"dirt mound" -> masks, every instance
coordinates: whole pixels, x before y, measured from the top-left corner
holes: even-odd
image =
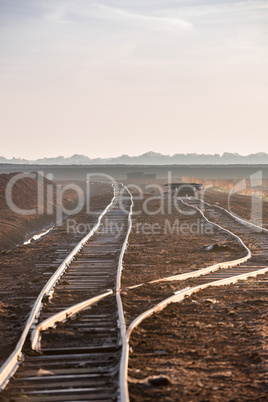
[[[6,250],[10,248],[14,248],[17,244],[24,242],[29,235],[41,231],[42,229],[51,225],[56,221],[56,210],[59,203],[57,201],[57,192],[60,187],[53,182],[44,177],[36,173],[29,175],[21,173],[14,173],[10,174],[4,174],[0,175],[0,251]],[[63,204],[67,209],[71,202],[75,202],[76,194],[74,191],[67,191],[63,197]]]

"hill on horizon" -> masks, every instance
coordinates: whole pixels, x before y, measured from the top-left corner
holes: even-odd
[[[263,152],[256,153],[244,156],[236,153],[230,153],[226,152],[221,155],[219,154],[199,154],[195,153],[183,154],[178,153],[173,155],[163,155],[163,154],[150,151],[138,156],[121,155],[121,156],[109,158],[90,158],[84,155],[76,154],[69,157],[60,156],[48,158],[46,157],[34,160],[30,160],[21,158],[14,158],[10,159],[0,156],[0,163],[17,164],[29,164],[52,165],[103,165],[107,164],[138,165],[171,165],[176,164],[180,165],[205,164],[203,165],[212,164],[268,164],[268,154]]]

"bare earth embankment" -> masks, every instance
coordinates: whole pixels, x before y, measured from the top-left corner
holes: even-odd
[[[18,177],[18,173],[12,173],[10,174],[0,174],[0,251],[14,248],[19,244],[23,243],[30,235],[41,231],[55,223],[57,219],[56,212],[59,205],[59,198],[61,186],[37,174],[26,175],[22,173]],[[62,194],[62,205],[68,209],[72,209],[77,202],[77,193],[71,189]],[[14,180],[14,184],[12,186],[12,180]]]
[[[264,201],[253,196],[241,194],[231,194],[230,196],[228,192],[209,190],[205,192],[204,202],[205,201],[209,203],[218,205],[228,210],[233,213],[239,217],[252,222],[253,223],[263,226],[264,228],[268,228],[268,202]],[[262,222],[259,221],[258,218],[262,218]],[[255,223],[254,218],[258,220]]]

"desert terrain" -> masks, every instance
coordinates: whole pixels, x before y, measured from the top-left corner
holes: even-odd
[[[132,332],[129,345],[128,379],[129,397],[131,401],[206,401],[265,401],[267,396],[267,299],[267,274],[232,284],[204,289],[177,303],[172,303],[144,320]],[[201,213],[193,213],[193,207],[178,202],[179,208],[169,199],[164,181],[134,183],[143,190],[142,198],[131,184],[125,180],[133,198],[132,224],[123,258],[120,292],[126,328],[140,315],[181,290],[196,286],[199,282],[194,278],[165,281],[161,279],[197,271],[221,263],[245,258],[247,254],[245,246],[257,255],[262,245],[257,235],[234,226],[231,230],[242,238],[244,245],[233,236],[214,224],[218,222],[224,228],[224,216],[220,218],[205,210],[209,223]],[[68,233],[68,216],[63,216],[62,222],[58,223],[56,214],[46,214],[21,217],[9,211],[3,194],[10,175],[1,174],[1,199],[0,324],[0,364],[4,363],[14,349],[20,337],[35,300],[47,281],[70,252],[84,237],[86,233]],[[212,205],[229,208],[242,219],[249,220],[252,207],[252,196],[243,194],[233,194],[228,205],[228,193],[225,189],[214,186],[205,192],[204,200]],[[92,228],[104,208],[111,202],[113,195],[112,187],[104,182],[95,182],[91,196],[91,208],[95,215],[88,214],[85,208],[70,217],[77,222]],[[26,175],[14,191],[16,203],[22,208],[34,208],[39,204],[35,181]],[[74,206],[77,201],[77,192],[67,192],[62,200],[66,208]],[[45,348],[50,348],[57,337],[57,329],[49,331],[44,341]],[[268,227],[268,202],[262,200],[263,228]],[[59,325],[60,337],[66,336],[66,348],[71,331],[65,324]],[[56,210],[56,187],[67,182],[49,182],[53,191],[52,204]],[[0,394],[0,400],[14,400],[8,386]],[[26,244],[22,244],[34,235],[48,229],[52,229],[45,235]],[[86,291],[74,295],[73,303],[86,298]],[[163,190],[159,197],[150,187],[153,183]],[[59,283],[68,290],[69,280],[63,276]],[[268,256],[263,255],[260,269],[268,265]],[[79,345],[86,345],[88,339],[81,334]],[[77,180],[77,184],[84,192],[86,183]],[[94,235],[91,241],[93,245],[99,235]],[[128,210],[124,213],[129,214],[130,201],[127,200]],[[54,304],[59,299],[56,293]],[[184,198],[189,204],[191,199]],[[69,289],[69,298],[73,295]]]

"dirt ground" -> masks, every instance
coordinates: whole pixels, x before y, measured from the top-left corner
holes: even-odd
[[[213,288],[206,289],[180,303],[170,305],[161,312],[147,319],[132,333],[130,345],[129,378],[130,401],[139,401],[263,401],[267,401],[268,385],[267,341],[268,331],[267,311],[268,305],[268,274],[238,285],[231,285],[218,288],[216,292]]]
[[[240,244],[233,240],[233,237],[220,230],[213,225],[207,224],[204,218],[200,215],[189,215],[189,208],[179,205],[180,211],[172,205],[171,211],[168,211],[168,200],[156,199],[150,202],[150,208],[151,214],[147,214],[143,207],[144,200],[134,202],[132,230],[130,234],[128,245],[124,258],[124,268],[122,278],[122,287],[127,288],[131,286],[165,277],[187,272],[208,266],[218,262],[236,259],[246,254]],[[160,209],[161,205],[164,205],[164,213],[157,213]],[[210,250],[205,249],[210,246],[214,247]],[[140,213],[136,214],[138,210]]]
[[[57,208],[61,205],[59,200],[62,200],[62,205],[67,209],[73,209],[77,204],[78,193],[72,189],[67,190],[61,193],[62,187],[61,183],[55,183],[35,173],[31,175],[21,174],[14,173],[10,174],[0,174],[0,251],[16,248],[18,244],[22,244],[31,234],[33,235],[52,225],[57,220]],[[9,186],[15,178],[17,180],[10,191]],[[22,211],[16,212],[17,208]],[[11,200],[14,205],[10,204]],[[29,215],[26,211],[30,211]]]
[[[186,281],[149,284],[151,281],[204,268],[220,262],[233,260],[246,255],[245,249],[227,233],[210,224],[200,215],[188,215],[190,209],[180,204],[180,213],[176,208],[172,207],[169,213],[148,215],[142,208],[143,201],[134,201],[133,225],[124,259],[122,279],[122,298],[125,314],[126,323],[129,324],[140,314],[166,298],[174,294],[174,292],[191,285],[191,280]],[[164,200],[153,200],[150,207],[151,212],[157,211]],[[158,224],[159,230],[154,235],[150,231],[142,232],[142,227],[151,227]],[[173,228],[175,222],[179,222],[177,228],[172,233],[165,229],[169,227]],[[165,211],[167,211],[168,200],[165,200]],[[144,285],[128,289],[139,284]],[[136,211],[142,212],[135,216]]]
[[[267,310],[268,298],[267,293],[268,275],[241,284],[203,290],[180,303],[170,305],[161,312],[145,320],[132,334],[130,348],[129,377],[131,401],[266,401],[268,392],[267,363]],[[169,296],[181,287],[190,286],[192,282],[147,284],[153,280],[195,270],[223,261],[235,259],[245,255],[245,251],[233,238],[209,224],[201,217],[186,214],[187,208],[181,207],[179,211],[172,205],[169,211],[168,200],[156,199],[150,202],[150,215],[143,210],[144,200],[135,200],[132,230],[124,260],[122,280],[122,296],[127,324],[144,311]],[[62,226],[56,228],[38,241],[1,254],[0,275],[0,365],[14,348],[35,299],[45,283],[61,262],[58,252],[59,246],[62,251],[60,255],[62,260],[83,236],[66,234],[66,220]],[[248,210],[252,205],[248,196],[233,196],[232,206],[239,215],[249,220]],[[98,195],[93,197],[93,209],[102,210],[110,201],[112,194],[105,188],[100,188]],[[227,195],[222,192],[217,193],[207,192],[206,201],[227,207]],[[78,222],[94,224],[94,219],[83,211],[75,217]],[[264,204],[264,222],[268,222],[268,203]],[[128,289],[141,283],[145,286]]]
[[[49,278],[53,274],[60,264],[80,240],[84,237],[86,233],[67,233],[68,220],[66,218],[61,225],[56,227],[45,236],[36,241],[26,245],[22,245],[12,250],[2,252],[0,258],[0,366],[13,350],[17,342],[27,320],[30,311],[36,298]],[[96,191],[91,200],[91,210],[97,212],[101,212],[109,203],[113,195],[111,187],[105,184],[97,184]],[[97,215],[87,215],[85,208],[79,214],[73,215],[69,218],[75,219],[77,223],[88,224],[91,228],[97,220]]]
[[[268,275],[261,277],[239,285],[231,285],[215,289],[209,288],[198,293],[180,303],[170,305],[161,312],[145,320],[131,335],[129,370],[130,401],[262,401],[266,400],[268,391],[267,364],[267,335]],[[129,245],[125,256],[122,283],[126,286],[122,295],[127,325],[142,312],[171,295],[176,291],[187,286],[193,286],[190,281],[149,284],[131,289],[127,289],[133,285],[166,276],[198,269],[217,262],[237,258],[242,255],[242,250],[222,233],[214,230],[205,236],[200,236],[189,232],[169,237],[162,231],[156,238],[132,231],[129,241]],[[162,226],[166,219],[158,215],[150,217],[143,214],[134,218],[134,222],[159,222]],[[245,211],[250,205],[250,198],[243,196],[242,208],[236,203],[236,212],[247,218]],[[206,201],[225,206],[226,198],[221,199],[222,193],[210,194]],[[173,220],[176,214],[181,222],[187,222],[191,227],[191,220],[195,218],[174,213]],[[209,254],[205,247],[210,244],[218,245],[213,253]],[[136,203],[136,208],[141,206]]]
[[[230,196],[229,202],[228,203],[229,194],[225,192],[219,191],[208,190],[205,194],[204,201],[213,204],[217,204],[222,207],[230,211],[235,214],[239,217],[245,219],[263,227],[268,229],[268,202],[260,200],[256,197],[247,195],[239,194],[234,194]],[[261,221],[258,219],[261,218]]]

